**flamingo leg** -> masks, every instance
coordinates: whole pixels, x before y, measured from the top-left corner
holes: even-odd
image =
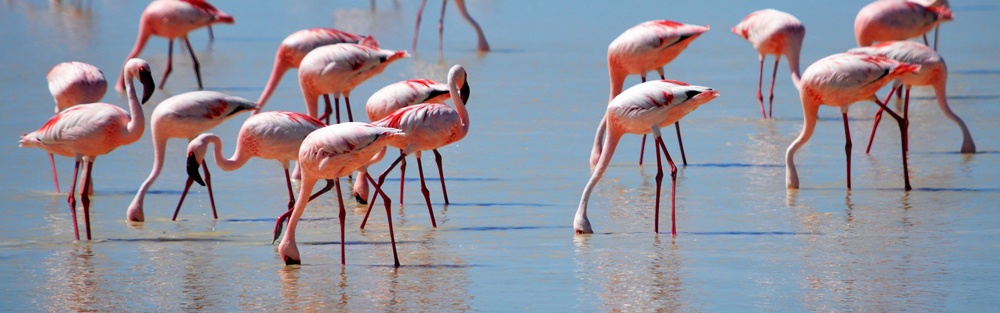
[[[908,139],[908,111],[909,99],[910,95],[911,85],[906,85],[905,87],[904,108],[903,113],[903,118],[905,122],[905,127],[907,135],[902,138]],[[906,148],[905,152],[908,152],[908,143],[905,143],[904,146]]]
[[[444,200],[445,205],[450,204],[445,183],[445,180],[443,172],[442,161],[442,157],[437,149],[432,149],[435,156],[435,160],[437,164],[439,172],[439,176],[442,188]]]
[[[939,27],[941,26],[937,26],[935,27],[934,36],[934,43],[933,47],[934,51],[937,51],[938,47],[939,37],[938,38],[939,32]]]
[[[289,209],[289,210],[279,216],[276,220],[276,225],[274,229],[274,234],[272,244],[279,238],[282,230],[282,225],[284,221],[290,217],[293,213],[293,209]],[[328,191],[331,190],[334,184],[333,180],[327,179],[326,184],[323,188],[310,196],[307,202],[312,200],[318,197]],[[289,189],[291,187],[289,181]]]
[[[416,20],[414,30],[414,35],[412,45],[412,49],[415,53],[416,50],[417,40],[419,33],[419,27],[421,22],[423,10],[424,10],[427,0],[422,0],[417,12]]]
[[[762,116],[765,120],[767,118],[767,114],[763,105],[763,96],[761,91],[762,89],[763,72],[764,66],[764,56],[762,55],[760,56],[759,67],[758,88],[757,97],[761,111],[762,111]]]
[[[69,205],[73,222],[73,227],[76,241],[80,241],[78,227],[76,210],[75,208],[76,202],[74,193],[75,193],[78,175],[80,164],[79,158],[75,163],[74,170],[73,179],[69,193],[67,201]]]
[[[295,200],[293,189],[289,172],[287,166],[284,170],[284,171],[289,198],[288,206],[288,210],[292,210],[294,206]]]
[[[381,188],[375,187],[375,193],[382,196],[386,211],[390,237],[394,260],[394,266],[399,267],[400,265],[395,242],[393,226],[390,207],[391,207],[391,201]],[[376,183],[374,179],[367,173],[365,173],[364,176],[371,184],[375,185]]]
[[[682,157],[682,162],[685,167],[688,164],[686,160],[686,155],[684,151],[682,138],[681,136],[681,132],[678,120],[675,124],[675,128],[677,136],[679,147]]]
[[[193,178],[189,177],[186,182],[183,191],[172,218],[172,221],[176,221],[176,219],[183,203],[193,182],[194,182]]]
[[[344,95],[345,104],[345,108],[347,112],[349,122],[353,122],[353,118],[351,109],[350,105],[349,96]]]
[[[183,39],[187,47],[191,57],[198,85],[198,90],[202,90],[203,86],[201,77],[200,72],[200,65],[195,53],[191,45],[187,36],[184,36]]]
[[[444,23],[443,25],[444,17],[447,5],[448,0],[442,0],[442,3],[441,12],[438,25],[439,41],[438,50],[439,52],[443,51],[443,33]]]
[[[340,116],[339,101],[340,97],[339,95],[335,95],[334,100],[334,108],[336,119],[337,124],[339,124],[341,121]]]
[[[209,41],[210,46],[213,42],[214,44],[214,33],[211,25],[208,25],[207,28],[209,40]]]
[[[405,179],[406,165],[406,161],[404,157],[401,161],[400,166],[400,183],[399,204],[402,205],[403,203],[404,193]],[[402,156],[402,149],[400,149],[400,152]]]
[[[886,104],[881,102],[876,99],[876,103],[891,115],[897,122],[899,126],[902,138],[901,142],[904,177],[904,188],[908,191],[912,189],[909,179],[907,158],[908,144],[908,140],[906,130],[908,121],[887,107]]]
[[[780,59],[780,56],[776,57],[772,74],[772,79],[769,91],[769,95],[768,118],[772,117],[773,111],[773,104],[774,92],[773,94],[774,89],[777,72]]]
[[[339,206],[339,210],[338,217],[340,225],[341,247],[341,262],[342,266],[346,265],[345,242],[345,224],[346,212],[342,197],[340,182],[339,178],[334,180],[335,186]]]
[[[166,81],[169,75],[172,71],[172,60],[173,42],[173,38],[168,41],[168,58],[166,68],[164,69],[164,73],[159,86],[160,89],[163,89]]]
[[[429,190],[426,186],[424,176],[422,169],[422,162],[420,157],[417,158],[418,171],[421,183],[421,191],[425,199],[425,203],[426,203],[431,221],[433,227],[437,227],[430,199],[430,194]]]
[[[846,157],[847,163],[846,171],[847,179],[847,189],[851,189],[851,158],[852,144],[851,135],[849,130],[849,126],[847,113],[846,108],[842,110],[843,122],[845,130],[846,141],[845,148]]]
[[[86,235],[87,241],[91,240],[90,216],[89,215],[90,203],[91,203],[89,194],[87,191],[91,182],[91,173],[93,164],[93,160],[87,160],[85,165],[84,174],[83,185],[81,189],[81,200],[83,207],[85,225]]]
[[[661,159],[661,155],[660,150],[658,144],[661,139],[658,137],[656,137],[654,143],[657,165],[657,173],[655,177],[656,185],[655,202],[654,217],[654,232],[658,234],[659,216],[659,208],[661,193],[663,175],[663,171]]]
[[[869,154],[875,135],[878,126],[882,117],[883,109],[880,107],[875,116],[874,122],[872,127],[872,131],[865,153]],[[887,95],[883,103],[888,103],[892,96],[896,91],[899,85],[894,85],[890,91]]]
[[[325,103],[325,113],[317,119],[323,120],[326,122],[325,123],[329,125],[330,121],[330,114],[333,109],[332,109],[330,100],[328,94],[323,94],[323,96]]]
[[[664,153],[664,155],[670,166],[671,170],[671,177],[672,181],[671,190],[671,216],[672,230],[671,232],[672,236],[676,236],[676,217],[675,213],[676,185],[677,168],[675,164],[672,160],[662,140],[661,136],[657,144]],[[657,201],[657,206],[659,203]],[[659,188],[658,191],[659,194]]]
[[[218,220],[217,212],[214,200],[214,196],[211,181],[211,176],[207,164],[203,159],[202,164],[204,175],[204,177],[206,184],[212,209],[213,217]]]
[[[644,149],[646,142],[647,135],[643,133],[640,147],[640,149],[639,166],[643,165]],[[645,73],[644,73],[640,75],[641,81],[641,83],[647,82],[646,81]]]
[[[383,184],[388,173],[398,165],[405,158],[405,154],[401,154],[379,177],[377,184],[374,184],[375,188],[377,189],[381,188]],[[368,207],[364,218],[360,226],[360,229],[364,229],[365,225],[373,207],[375,200],[377,194],[373,194],[371,201],[369,201]]]
[[[55,186],[56,192],[57,193],[61,193],[58,178],[54,161],[54,155],[50,153],[49,155],[50,163],[52,170],[53,178]]]

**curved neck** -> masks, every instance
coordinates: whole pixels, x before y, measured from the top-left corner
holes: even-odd
[[[213,153],[217,166],[224,171],[232,171],[241,168],[250,158],[247,153],[241,153],[241,146],[238,142],[236,150],[231,158],[226,158],[223,154],[223,145],[220,137],[214,135],[205,137],[206,143],[213,146]]]
[[[153,166],[149,175],[140,187],[131,204],[130,205],[130,211],[136,210],[141,213],[143,209],[144,197],[161,172],[164,161],[164,152],[168,138],[158,138],[155,126],[151,131],[154,144],[154,161]]]
[[[789,65],[792,80],[794,85],[797,89],[801,89],[801,77],[800,64],[801,41],[795,41],[793,42],[789,42],[785,55]]]
[[[460,94],[459,93],[457,83],[453,80],[449,80],[449,89],[450,95],[454,103],[456,111],[457,111],[460,117],[462,124],[461,132],[460,136],[456,141],[464,137],[467,133],[469,129],[470,125],[470,120],[469,115],[464,102]]]
[[[275,59],[271,75],[260,97],[257,102],[258,107],[257,110],[262,110],[264,105],[273,93],[284,74],[291,66],[287,65],[282,57],[282,52],[279,47],[279,50],[275,57]]]
[[[975,145],[970,132],[963,120],[959,117],[951,110],[946,98],[946,87],[944,83],[944,78],[941,83],[934,84],[935,95],[940,108],[945,116],[957,124],[960,128],[963,138],[960,152],[965,153],[975,153],[976,151]],[[909,92],[909,85],[907,91],[907,96]]]
[[[627,75],[627,73],[623,70],[616,69],[611,59],[609,59],[609,70],[610,90],[608,102],[609,102],[622,92],[624,81]]]
[[[145,118],[142,106],[137,96],[134,81],[134,75],[129,71],[123,71],[123,76],[125,76],[125,86],[131,118],[126,127],[127,134],[126,135],[128,142],[133,142],[139,139],[143,134],[145,126]]]
[[[786,187],[789,189],[799,189],[799,182],[797,173],[793,158],[795,153],[799,149],[809,140],[813,133],[815,128],[819,106],[819,103],[807,102],[803,100],[803,114],[804,116],[803,127],[799,135],[787,149],[785,157],[786,167]],[[804,95],[802,98],[805,99]]]

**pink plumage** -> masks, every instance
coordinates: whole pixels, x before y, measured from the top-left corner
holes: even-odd
[[[945,6],[931,6],[904,0],[883,0],[872,2],[861,9],[856,17],[854,25],[855,38],[859,46],[869,46],[874,42],[904,40],[923,35],[940,24],[953,19],[953,13]]]
[[[765,9],[750,13],[738,24],[732,28],[732,32],[750,42],[759,54],[760,68],[757,97],[764,118],[770,117],[773,112],[773,93],[778,64],[782,55],[787,59],[791,72],[793,83],[797,86],[800,80],[799,59],[802,44],[805,34],[805,28],[798,19],[787,13],[772,9]],[[762,84],[765,55],[775,55],[775,60],[769,96],[769,107],[766,113],[763,105]]]
[[[327,94],[333,94],[337,102],[337,122],[340,123],[339,112],[339,96],[343,96],[345,100],[349,121],[353,121],[349,99],[351,90],[366,80],[381,73],[390,64],[409,55],[404,51],[394,51],[375,48],[356,44],[342,43],[316,48],[309,52],[301,61],[298,75],[308,115],[329,122],[331,107]],[[326,102],[326,110],[324,116],[319,116],[317,112],[317,102],[320,95],[324,95]]]

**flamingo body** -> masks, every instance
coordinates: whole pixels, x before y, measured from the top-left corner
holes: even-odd
[[[347,103],[349,112],[349,95],[351,90],[364,81],[382,72],[391,63],[409,55],[404,51],[394,51],[379,49],[357,44],[341,43],[317,48],[308,53],[302,60],[299,70],[299,79],[307,110],[309,116],[318,117],[317,110],[318,96],[328,94],[343,95]],[[329,116],[329,106],[325,115]]]
[[[657,149],[657,161],[660,165],[659,151],[667,152],[660,136],[660,128],[678,121],[693,110],[717,97],[719,93],[711,88],[699,86],[692,86],[681,82],[665,80],[647,82],[633,86],[620,94],[609,103],[603,122],[599,127],[597,133],[600,139],[597,143],[599,150],[598,161],[592,175],[584,189],[573,225],[576,233],[594,233],[586,213],[590,196],[594,188],[603,175],[609,164],[618,143],[625,133],[644,134],[653,133],[656,141]],[[662,165],[658,167],[656,198],[656,216],[655,231],[658,231],[659,190],[663,174]],[[674,184],[676,183],[676,168],[668,153],[667,158],[670,165]],[[675,227],[671,233],[676,234]]]
[[[691,42],[709,29],[710,27],[687,24],[666,20],[656,20],[645,22],[628,29],[611,42],[608,48],[608,65],[611,84],[611,95],[609,101],[615,97],[623,88],[624,80],[627,75],[639,75],[645,78],[646,73],[654,70],[663,75],[663,66],[677,57]]]
[[[394,112],[399,109],[416,104],[427,103],[442,103],[450,97],[448,85],[428,79],[412,79],[388,85],[375,92],[368,100],[366,104],[366,111],[370,121],[377,121]]]
[[[99,102],[105,95],[107,88],[107,83],[102,71],[93,65],[81,62],[64,62],[53,67],[46,76],[49,90],[53,97],[56,103],[55,112],[58,112],[74,105]]]
[[[262,108],[277,86],[285,72],[293,68],[298,68],[304,57],[314,49],[322,46],[340,43],[352,43],[365,45],[374,48],[378,48],[378,42],[371,36],[364,37],[330,28],[311,28],[295,32],[285,38],[279,46],[275,56],[275,60],[271,75],[265,88],[257,102],[259,107]]]
[[[800,80],[799,57],[803,40],[805,35],[805,28],[798,19],[787,13],[772,9],[765,9],[750,13],[738,24],[731,29],[733,33],[750,42],[759,53],[760,65],[760,71],[757,96],[762,112],[765,118],[771,115],[770,111],[765,115],[763,104],[763,97],[761,93],[764,59],[767,55],[775,55],[775,64],[769,96],[769,102],[773,104],[773,91],[778,62],[783,55],[789,64],[793,81],[797,86]]]
[[[144,221],[143,206],[144,196],[159,175],[162,168],[167,141],[171,138],[184,138],[190,141],[200,134],[211,129],[239,113],[254,110],[257,106],[252,102],[242,98],[228,95],[214,91],[194,91],[171,97],[163,101],[156,107],[151,115],[151,130],[154,147],[154,163],[150,174],[139,189],[128,210],[127,217],[129,221],[138,222]]]
[[[859,46],[868,46],[875,42],[885,41],[904,40],[922,35],[944,22],[952,20],[954,14],[945,6],[930,6],[915,2],[900,0],[883,0],[870,3],[861,9],[856,17],[854,25],[855,38]]]

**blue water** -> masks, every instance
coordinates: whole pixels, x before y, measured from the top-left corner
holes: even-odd
[[[449,4],[442,52],[436,51],[439,2],[429,1],[416,50],[352,92],[357,104],[384,85],[417,76],[443,80],[451,64],[463,64],[469,72],[471,129],[466,139],[442,149],[451,205],[444,205],[432,160],[425,160],[438,227],[431,228],[410,158],[403,206],[398,204],[398,175],[389,175],[393,219],[402,267],[393,269],[384,212],[377,209],[364,232],[357,229],[365,209],[348,198],[347,266],[341,267],[335,199],[328,195],[310,204],[298,231],[302,267],[285,267],[269,239],[274,219],[286,205],[283,176],[276,161],[253,160],[236,172],[212,171],[220,219],[212,219],[205,189],[195,186],[177,222],[169,220],[184,183],[184,141],[170,141],[164,171],[146,199],[146,223],[126,224],[124,211],[153,163],[150,134],[95,161],[92,219],[94,241],[74,242],[65,193],[54,194],[47,157],[40,151],[15,147],[16,135],[37,129],[53,112],[43,76],[56,63],[73,60],[95,64],[113,81],[136,36],[138,19],[145,4],[138,1],[0,1],[0,105],[8,115],[0,129],[9,141],[0,155],[2,171],[0,242],[0,311],[731,311],[919,311],[983,312],[996,309],[1000,268],[1000,155],[997,100],[1000,64],[998,5],[988,0],[954,3],[955,20],[942,26],[940,51],[949,64],[949,103],[970,127],[980,153],[962,155],[958,128],[942,116],[930,90],[915,88],[910,110],[910,174],[914,190],[903,192],[897,128],[882,127],[871,155],[863,154],[876,106],[865,102],[851,106],[854,190],[845,189],[842,121],[838,109],[823,108],[814,138],[796,155],[802,190],[785,191],[783,152],[801,128],[801,111],[784,62],[779,70],[773,120],[761,120],[756,100],[757,55],[750,45],[728,30],[751,11],[771,6],[797,16],[808,27],[801,65],[854,46],[852,19],[866,1],[822,2],[641,1],[624,4],[601,1],[468,1],[469,12],[482,25],[494,52],[475,53],[475,35]],[[649,151],[646,166],[637,166],[639,137],[627,135],[591,199],[590,216],[596,235],[574,236],[571,221],[590,171],[588,161],[594,131],[607,102],[606,45],[622,31],[643,21],[663,18],[713,27],[666,68],[667,77],[718,89],[722,96],[681,120],[689,165],[679,169],[677,188],[678,237],[668,235],[669,213],[661,212],[661,234],[652,233],[655,164]],[[417,1],[216,1],[215,6],[236,17],[236,25],[217,25],[212,45],[202,29],[191,34],[206,88],[256,100],[267,79],[277,45],[287,34],[308,27],[329,27],[376,36],[384,48],[410,50]],[[147,116],[161,100],[196,88],[187,53],[176,45],[172,78],[145,106]],[[287,73],[267,109],[304,111],[295,71]],[[158,79],[166,61],[166,39],[153,38],[142,54]],[[223,138],[229,155],[244,115],[212,130]],[[61,157],[57,162],[64,191],[71,185],[72,161]],[[680,160],[670,127],[663,130],[673,159]],[[103,101],[123,105],[123,96],[111,90]],[[377,173],[388,167],[388,160],[371,167]]]

